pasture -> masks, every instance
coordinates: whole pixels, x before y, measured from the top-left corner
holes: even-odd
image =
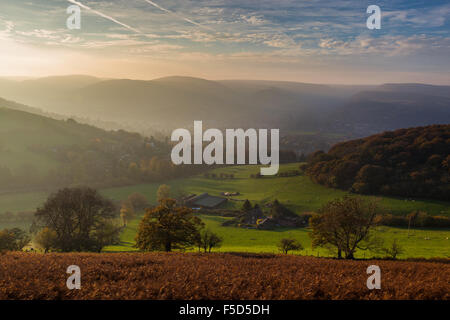
[[[210,178],[200,175],[185,179],[174,180],[163,182],[170,186],[172,195],[186,194],[207,192],[212,195],[218,195],[222,192],[240,192],[239,196],[233,197],[225,206],[236,209],[242,206],[243,200],[248,199],[254,204],[258,203],[263,206],[267,202],[277,199],[297,213],[316,211],[327,201],[346,195],[346,191],[331,189],[315,184],[307,176],[250,178],[250,175],[258,172],[259,166],[239,166],[213,169],[209,173],[215,173],[218,178],[220,173],[233,174],[233,179]],[[298,239],[303,245],[305,249],[297,253],[302,255],[329,256],[330,252],[323,249],[319,250],[311,250],[311,243],[308,234],[309,230],[304,228],[295,229],[281,228],[274,231],[267,231],[230,227],[224,227],[220,225],[229,218],[217,216],[200,216],[208,228],[222,236],[224,240],[223,246],[218,251],[264,252],[275,253],[280,239],[289,237]],[[408,233],[408,229],[385,227],[379,227],[377,233],[388,245],[395,239],[404,247],[405,253],[399,258],[416,257],[450,257],[450,230],[416,229]],[[426,211],[431,214],[450,216],[450,204],[438,201],[415,199],[404,199],[388,197],[365,196],[377,200],[383,211],[398,215],[404,215],[416,210]],[[39,193],[7,194],[0,195],[0,214],[4,212],[32,211],[46,200],[47,193]],[[156,203],[156,192],[160,183],[153,183],[106,189],[100,190],[105,196],[118,201],[126,199],[130,194],[138,192],[146,196],[151,203]],[[132,220],[122,233],[120,245],[106,247],[105,251],[112,252],[135,251],[134,239],[142,212],[136,219]],[[297,169],[299,164],[281,165],[280,172]],[[356,257],[369,257],[375,254],[368,253],[359,253]],[[0,223],[0,229],[6,227],[13,227],[15,223],[9,223],[4,226]],[[18,222],[16,226],[24,227],[23,223]]]

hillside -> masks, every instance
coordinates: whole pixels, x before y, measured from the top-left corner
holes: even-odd
[[[328,153],[317,152],[310,157],[307,171],[312,180],[329,187],[345,189],[356,193],[393,195],[397,196],[429,198],[450,201],[450,124],[396,130],[375,135],[366,138],[340,143],[331,148]]]
[[[41,170],[49,169],[55,163],[50,156],[43,154],[38,154],[30,149],[34,146],[38,146],[53,147],[71,145],[86,145],[96,138],[106,139],[111,137],[106,131],[71,121],[55,120],[26,111],[37,111],[32,108],[20,105],[15,103],[0,99],[0,136],[2,157],[0,159],[0,165],[16,169],[25,164],[33,164]]]
[[[71,119],[65,120],[57,120],[17,109],[34,111],[34,109],[4,100],[0,100],[0,192],[11,192],[15,190],[53,189],[62,186],[89,184],[106,186],[128,184],[133,182],[152,181],[159,178],[161,173],[165,176],[174,170],[170,170],[168,155],[170,149],[169,145],[151,138],[145,138],[137,134],[120,131],[107,131],[91,126],[79,123]],[[133,163],[135,167],[129,168]]]

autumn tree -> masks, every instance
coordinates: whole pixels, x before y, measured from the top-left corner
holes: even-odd
[[[75,251],[99,251],[99,247],[105,244],[97,240],[96,233],[100,232],[109,220],[115,218],[117,215],[116,209],[113,203],[99,194],[95,189],[81,187],[79,188],[68,188],[62,189],[49,197],[42,207],[38,208],[35,215],[38,224],[42,227],[47,227],[55,231],[57,235],[56,248],[64,252]]]
[[[356,249],[365,250],[372,249],[377,245],[376,238],[372,237],[371,231],[375,224],[375,218],[378,211],[377,204],[373,201],[355,197],[346,196],[342,198],[333,200],[325,204],[321,209],[318,214],[313,215],[310,219],[310,226],[312,230],[310,234],[313,247],[334,247],[337,251],[338,259],[344,254],[346,259],[353,259]]]
[[[51,249],[56,247],[57,245],[57,239],[58,237],[56,232],[47,227],[45,227],[37,234],[34,240],[34,242],[40,246],[44,251],[44,253],[46,253]]]
[[[281,239],[278,245],[278,249],[285,254],[288,254],[289,251],[298,251],[303,249],[303,247],[301,244],[301,243],[294,239],[284,238],[285,239]]]
[[[199,231],[204,225],[202,221],[197,217],[193,215],[192,209],[185,207],[176,207],[176,201],[172,199],[162,199],[159,205],[153,209],[148,209],[144,217],[140,222],[136,239],[136,247],[144,251],[164,251],[169,252],[175,249],[187,249],[197,244],[199,237]]]
[[[157,199],[158,203],[160,203],[166,199],[169,199],[171,195],[171,190],[169,186],[164,184],[162,185],[160,185],[157,191]]]
[[[368,137],[336,144],[327,153],[321,152],[316,152],[309,156],[306,172],[314,182],[330,187],[343,189],[362,194],[379,194],[410,197],[439,199],[446,201],[450,200],[450,159],[448,150],[450,129],[450,124],[396,130],[378,134]]]
[[[20,251],[30,242],[30,238],[27,233],[22,230],[18,228],[11,229],[6,229],[0,230],[0,251]]]
[[[13,249],[14,245],[14,238],[13,234],[8,231],[10,230],[5,229],[4,230],[0,230],[0,252],[10,250],[15,250]]]

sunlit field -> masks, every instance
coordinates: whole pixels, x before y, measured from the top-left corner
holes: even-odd
[[[233,179],[206,178],[202,175],[185,179],[165,181],[171,188],[172,194],[176,195],[182,192],[186,194],[207,192],[212,195],[218,195],[222,192],[229,191],[240,191],[240,196],[232,197],[237,201],[229,201],[224,207],[237,209],[241,207],[244,199],[248,199],[253,203],[262,204],[277,199],[298,213],[309,212],[319,209],[325,202],[347,194],[341,190],[331,189],[312,183],[307,176],[250,178],[250,175],[258,172],[259,167],[255,166],[232,167],[218,168],[211,171],[219,176],[220,173],[235,174]],[[220,225],[229,218],[217,216],[201,216],[207,227],[223,237],[224,241],[219,251],[265,252],[274,253],[278,252],[277,245],[280,239],[288,237],[298,239],[305,249],[296,253],[301,255],[328,256],[333,254],[324,249],[312,249],[308,229],[302,228],[293,229],[281,228],[274,231],[268,231],[231,227],[224,227]],[[450,230],[444,229],[417,229],[409,230],[400,228],[378,227],[377,234],[389,245],[395,238],[406,251],[398,258],[419,257],[450,257]],[[450,215],[450,205],[444,202],[429,200],[412,200],[384,197],[367,196],[377,200],[384,211],[399,215],[407,214],[414,210],[421,210],[436,215]],[[46,193],[25,193],[23,194],[5,194],[0,196],[0,208],[4,211],[31,211],[44,202],[46,197]],[[133,193],[138,192],[145,195],[153,205],[156,201],[156,192],[160,184],[154,183],[100,190],[104,195],[115,200],[123,200]],[[134,239],[142,212],[137,217],[131,221],[121,234],[121,244],[103,248],[107,252],[138,251],[134,246]],[[281,172],[299,168],[299,163],[281,165]],[[27,227],[26,223],[11,223],[7,225],[0,225],[1,228],[14,226]],[[376,256],[375,252],[357,253],[359,258]]]
[[[206,178],[202,175],[184,179],[114,188],[109,188],[101,190],[104,195],[115,200],[124,200],[132,193],[139,192],[146,196],[150,202],[155,203],[157,187],[163,183],[168,184],[171,188],[174,195],[182,191],[186,194],[207,192],[212,195],[218,195],[222,192],[231,191],[239,191],[240,195],[232,198],[236,200],[248,199],[253,203],[265,203],[277,199],[297,213],[312,211],[319,209],[324,203],[347,194],[345,191],[327,188],[314,183],[306,176],[284,177],[277,177],[267,176],[263,178],[250,178],[250,175],[259,172],[259,166],[235,166],[214,169],[210,173],[221,173],[234,174],[234,179]],[[442,201],[370,196],[364,196],[368,198],[377,199],[381,208],[386,212],[398,215],[407,214],[415,210],[425,211],[433,215],[439,215],[450,216],[450,204]],[[47,193],[38,192],[16,194],[0,194],[0,213],[9,211],[13,212],[33,210],[45,201]],[[299,163],[281,165],[280,172],[298,169]],[[242,201],[228,201],[227,208],[238,208],[242,205]]]
[[[312,249],[311,244],[311,240],[308,234],[310,229],[304,228],[279,228],[273,231],[259,230],[224,226],[220,225],[229,218],[225,217],[200,215],[207,228],[220,235],[223,239],[223,246],[215,251],[220,252],[241,252],[264,253],[279,253],[277,246],[280,240],[284,238],[295,238],[303,245],[304,249],[293,254],[319,256],[334,256],[334,254],[324,249]],[[419,257],[427,258],[440,257],[445,257],[450,258],[450,229],[444,229],[435,230],[431,229],[413,229],[409,231],[405,228],[397,228],[381,226],[376,228],[376,235],[380,237],[384,240],[385,244],[389,245],[395,239],[404,249],[404,253],[398,256],[399,259]],[[134,238],[136,234],[139,220],[141,218],[137,218],[126,227],[121,236],[121,245],[105,247],[103,251],[112,252],[125,252],[138,251],[134,246]],[[379,257],[384,255],[370,252],[358,252],[355,257],[362,258]],[[198,249],[192,249],[193,252]]]

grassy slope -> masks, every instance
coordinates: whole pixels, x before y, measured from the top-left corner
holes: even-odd
[[[233,198],[237,200],[243,200],[248,199],[254,203],[258,202],[262,204],[275,199],[279,200],[298,213],[316,210],[328,201],[347,194],[341,190],[327,188],[314,183],[306,176],[302,176],[282,178],[276,177],[266,177],[259,179],[249,179],[250,174],[259,172],[258,166],[242,166],[238,167],[226,167],[212,170],[216,173],[233,173],[236,178],[228,180],[210,179],[199,176],[181,180],[175,180],[166,182],[175,194],[179,191],[198,194],[205,192],[216,196],[225,191],[239,191],[241,195]],[[435,215],[443,215],[450,216],[450,204],[442,201],[424,200],[414,200],[406,201],[405,199],[388,197],[379,197],[381,207],[394,214],[404,214],[416,210],[422,210]],[[154,203],[158,184],[147,184],[128,187],[105,189],[104,194],[115,199],[124,199],[133,192],[139,192],[145,195]],[[228,201],[227,208],[241,208],[242,201]],[[286,171],[298,168],[298,164],[281,165],[280,171]],[[370,196],[366,198],[379,198]]]
[[[67,145],[85,145],[95,138],[99,137],[103,138],[108,136],[107,132],[97,128],[81,124],[57,120],[22,111],[14,110],[8,108],[10,102],[0,99],[0,165],[4,165],[16,171],[22,164],[30,164],[34,166],[42,172],[46,172],[49,169],[57,167],[59,163],[51,158],[43,154],[32,152],[27,149],[31,146],[36,145],[52,147]]]
[[[250,173],[256,173],[259,171],[258,166],[247,166],[243,167],[229,167],[217,169],[212,172],[234,173],[236,179],[230,180],[222,180],[206,179],[200,176],[180,181],[175,181],[169,184],[175,189],[181,189],[189,193],[197,193],[206,192],[217,195],[224,191],[239,191],[241,195],[234,198],[243,200],[248,199],[254,202],[264,203],[276,199],[282,202],[298,213],[308,211],[318,210],[323,204],[330,200],[343,196],[347,193],[341,190],[327,188],[311,182],[309,178],[305,176],[289,177],[285,178],[273,177],[266,177],[259,179],[249,179]],[[409,213],[414,210],[421,210],[438,215],[450,215],[450,203],[428,200],[421,200],[405,201],[404,199],[396,198],[380,197],[380,204],[385,210],[394,214],[402,214]],[[281,167],[280,171],[285,171],[299,168],[297,164],[288,164]],[[230,202],[229,207],[240,207],[242,202]]]
[[[250,199],[253,203],[265,203],[276,198],[298,213],[316,210],[326,202],[346,194],[347,193],[341,190],[327,188],[313,183],[307,176],[301,176],[284,178],[274,177],[266,177],[259,179],[249,179],[250,174],[259,172],[258,166],[241,166],[237,167],[226,167],[212,170],[216,173],[233,173],[236,178],[229,180],[207,179],[202,176],[198,176],[186,179],[167,181],[166,184],[170,185],[174,194],[182,190],[186,193],[197,193],[207,192],[213,195],[218,195],[224,191],[239,191],[241,195],[233,198],[240,200]],[[442,201],[426,200],[414,200],[406,201],[405,199],[388,197],[379,197],[380,204],[386,211],[395,214],[405,214],[415,210],[422,210],[435,215],[443,215],[450,216],[450,204]],[[0,195],[0,212],[33,210],[45,201],[46,193],[6,194]],[[153,183],[123,187],[105,189],[101,192],[110,198],[118,200],[126,199],[131,193],[138,192],[144,194],[151,202],[156,203],[156,191],[159,184]],[[242,201],[229,201],[227,206],[231,208],[240,208]],[[280,171],[296,169],[298,164],[281,165]],[[370,195],[368,198],[377,198]]]

